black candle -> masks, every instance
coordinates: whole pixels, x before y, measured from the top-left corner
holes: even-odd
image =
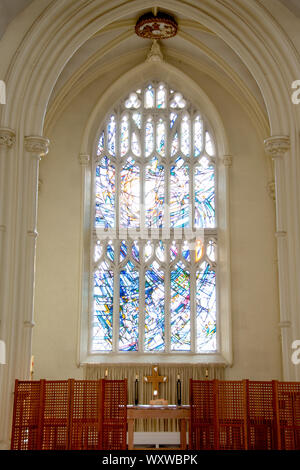
[[[181,384],[180,377],[178,374],[177,379],[177,402],[178,406],[181,406]]]
[[[135,405],[138,405],[138,375],[136,375],[135,386]]]

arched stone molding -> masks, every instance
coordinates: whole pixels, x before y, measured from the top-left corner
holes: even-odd
[[[231,312],[230,239],[229,204],[229,171],[232,161],[227,137],[221,117],[213,103],[198,85],[183,72],[164,61],[161,52],[152,48],[145,61],[132,69],[117,80],[105,91],[91,113],[83,133],[79,159],[82,169],[82,195],[83,199],[82,216],[82,261],[81,270],[82,282],[80,291],[82,296],[80,303],[78,339],[80,337],[80,344],[78,348],[78,364],[100,360],[94,354],[93,357],[87,355],[88,345],[88,286],[90,263],[89,257],[90,249],[90,202],[91,193],[89,184],[92,180],[90,160],[90,156],[96,155],[99,135],[107,114],[116,103],[134,89],[143,86],[149,80],[163,80],[173,88],[184,93],[185,98],[192,102],[208,122],[214,135],[217,148],[217,162],[219,186],[221,190],[217,191],[218,221],[219,232],[218,239],[219,250],[222,254],[218,264],[218,283],[220,296],[219,339],[222,348],[217,354],[198,357],[197,362],[231,364],[233,359],[232,351]]]
[[[300,255],[299,251],[300,219],[298,176],[300,172],[299,153],[300,149],[299,134],[300,110],[291,102],[288,85],[297,78],[299,71],[299,58],[288,38],[259,0],[215,0],[203,0],[197,5],[177,0],[161,0],[160,7],[186,17],[190,17],[219,36],[239,55],[257,83],[265,100],[272,135],[290,135],[291,145],[288,157],[285,161],[286,196],[289,205],[279,209],[288,212],[286,223],[287,241],[287,263],[289,290],[291,302],[291,320],[294,326],[293,333],[300,336],[298,313],[300,309]],[[155,6],[155,2],[136,0],[126,3],[116,0],[112,0],[108,3],[100,0],[94,2],[78,0],[53,0],[32,22],[21,45],[11,55],[11,61],[5,72],[4,80],[7,84],[7,104],[2,108],[0,125],[6,127],[10,125],[17,130],[19,136],[42,134],[47,104],[53,88],[63,68],[74,53],[85,41],[110,23]],[[7,265],[7,283],[4,318],[12,318],[18,311],[14,292],[22,293],[26,284],[15,259],[24,252],[23,236],[26,232],[27,208],[24,214],[20,209],[23,193],[17,194],[11,190],[7,195],[5,204],[12,210],[9,222],[11,239],[6,248],[6,256],[11,260]],[[11,189],[24,182],[17,180],[17,175],[23,175],[24,137],[18,137],[7,176]],[[12,385],[21,363],[28,360],[15,351],[10,359],[16,362],[16,368],[6,377],[3,406],[9,407]],[[300,380],[300,371],[295,366],[289,373],[293,380]],[[15,322],[15,336],[22,342],[20,322]],[[8,426],[5,427],[6,439]],[[35,5],[41,0],[35,0]],[[12,352],[12,345],[8,345]]]

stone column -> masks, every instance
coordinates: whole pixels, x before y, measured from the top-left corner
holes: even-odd
[[[219,184],[218,191],[221,191],[221,195],[225,193],[225,197],[223,202],[219,201],[219,210],[223,210],[223,215],[219,214],[219,218],[218,222],[219,226],[218,237],[218,244],[222,249],[218,252],[221,254],[218,259],[220,273],[219,284],[220,294],[223,298],[222,303],[224,310],[226,321],[222,323],[222,328],[221,339],[228,363],[231,364],[233,360],[232,331],[232,316],[231,293],[231,257],[230,234],[230,177],[233,161],[233,155],[225,155],[220,160],[219,177],[221,172],[224,172],[224,177],[219,179]],[[225,184],[225,189],[222,189],[221,185]]]
[[[3,324],[2,330],[7,349],[7,365],[0,367],[0,449],[9,448],[10,442],[14,383],[15,379],[25,380],[29,379],[31,352],[32,328],[34,324],[33,315],[34,280],[35,266],[35,250],[37,234],[36,226],[37,220],[37,200],[39,161],[42,155],[47,154],[49,141],[43,137],[37,136],[29,136],[18,140],[10,165],[7,169],[6,176],[9,190],[5,199],[7,230],[5,242],[4,262],[5,266],[5,297],[1,304]]]
[[[80,307],[78,326],[77,366],[80,365],[82,357],[82,352],[87,350],[87,337],[82,335],[82,331],[86,331],[85,326],[85,316],[88,312],[89,296],[89,261],[84,254],[89,252],[90,240],[90,224],[91,174],[90,155],[84,153],[80,153],[78,158],[81,169],[81,235],[80,245],[82,249],[80,260],[81,260],[80,270],[81,274]]]
[[[14,130],[7,128],[0,128],[0,299],[1,303],[0,310],[0,340],[4,341],[7,348],[7,322],[4,317],[3,304],[2,300],[5,292],[4,280],[6,275],[6,264],[4,259],[5,247],[5,239],[7,235],[7,207],[6,202],[7,180],[8,170],[12,156],[12,150],[15,143],[15,134]],[[3,416],[3,411],[7,405],[5,402],[5,395],[4,391],[5,383],[5,376],[8,370],[8,364],[0,365],[0,394],[1,398],[0,403],[0,450],[2,447],[2,443],[4,431],[4,428],[2,424]],[[6,363],[7,361],[7,352],[6,354]]]
[[[289,283],[288,256],[288,241],[286,213],[287,209],[285,175],[285,166],[284,157],[290,147],[290,140],[288,136],[274,136],[265,140],[265,150],[270,155],[274,162],[275,184],[276,216],[276,231],[275,235],[277,239],[278,272],[279,288],[280,321],[279,326],[281,334],[282,354],[283,380],[286,381],[293,380],[293,376],[291,358],[291,345],[292,341],[291,326],[290,294]]]
[[[25,267],[26,277],[23,284],[24,288],[24,316],[23,323],[24,327],[23,342],[23,357],[27,359],[22,363],[21,376],[30,379],[30,366],[32,339],[32,330],[34,326],[34,320],[33,316],[34,306],[35,259],[36,243],[38,235],[37,228],[37,212],[38,190],[39,181],[38,177],[39,173],[39,162],[43,156],[48,153],[49,140],[43,137],[37,136],[26,136],[24,140],[27,162],[27,167],[28,171],[27,178],[27,185],[28,189],[27,196],[27,204],[28,210],[26,232],[26,252]]]
[[[3,257],[4,241],[6,230],[6,216],[5,209],[6,211],[4,200],[5,202],[5,196],[6,178],[8,162],[7,161],[10,157],[10,152],[15,142],[15,133],[12,129],[6,128],[0,128],[0,280],[5,273],[1,271],[4,269]],[[0,313],[0,339],[4,340],[3,335],[2,328],[3,324],[2,320],[2,316]],[[0,282],[0,296],[2,299],[2,294],[3,282]]]

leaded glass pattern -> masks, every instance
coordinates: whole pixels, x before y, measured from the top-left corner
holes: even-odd
[[[212,132],[205,119],[183,94],[169,87],[166,83],[153,81],[129,93],[109,114],[99,135],[96,154],[93,163],[94,181],[93,190],[91,279],[91,326],[90,349],[92,353],[148,354],[203,353],[216,352],[218,348],[217,301],[217,268],[216,167],[216,147]]]

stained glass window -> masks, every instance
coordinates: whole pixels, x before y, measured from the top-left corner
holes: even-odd
[[[92,353],[149,354],[204,354],[218,351],[217,296],[217,257],[218,247],[216,207],[216,166],[217,150],[212,131],[201,112],[179,91],[170,88],[166,83],[152,81],[126,95],[108,116],[99,135],[96,154],[93,163],[94,182],[93,186],[91,284],[91,327],[90,344]]]

